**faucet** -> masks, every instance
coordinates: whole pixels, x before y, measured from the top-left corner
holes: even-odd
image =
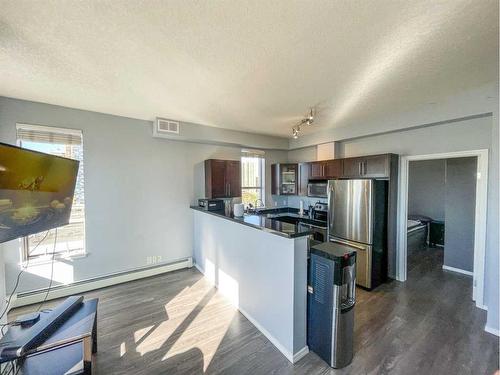
[[[308,215],[309,219],[313,220],[311,219],[313,219],[313,215],[314,207],[311,205],[309,205],[308,210]]]
[[[260,198],[256,200],[255,203],[255,208],[256,210],[259,206],[258,203],[259,201],[263,204],[259,207],[264,207],[265,205],[262,199],[261,200]]]

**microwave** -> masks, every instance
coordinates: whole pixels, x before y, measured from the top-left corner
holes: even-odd
[[[314,183],[309,183],[307,187],[307,196],[312,197],[316,197],[327,198],[328,194],[328,186],[327,182],[318,182]]]
[[[198,202],[198,206],[203,209],[209,211],[217,211],[224,210],[225,208],[224,201],[221,199],[199,199]]]

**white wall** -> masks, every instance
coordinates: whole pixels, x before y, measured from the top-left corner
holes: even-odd
[[[287,238],[253,228],[202,212],[194,211],[194,259],[197,266],[210,282],[218,286],[218,290],[267,336],[276,347],[293,363],[293,356],[306,349],[306,316],[307,252],[307,237]]]
[[[499,195],[499,183],[500,179],[499,170],[499,158],[500,160],[499,147],[500,136],[499,127],[499,120],[498,95],[497,98],[497,104],[493,114],[493,128],[491,134],[491,138],[492,142],[489,155],[490,164],[489,171],[488,197],[487,230],[487,247],[485,271],[486,272],[485,295],[485,302],[488,307],[488,311],[486,327],[491,332],[495,332],[498,336],[500,333],[500,312],[499,293],[500,278],[499,243],[499,208],[500,204]]]
[[[293,163],[297,162],[301,162],[316,161],[317,159],[317,147],[315,146],[311,146],[309,147],[301,148],[288,151],[288,161]]]
[[[147,265],[147,256],[161,256],[164,263],[192,256],[193,244],[192,237],[193,219],[189,205],[204,195],[204,160],[210,158],[240,159],[241,148],[182,142],[151,138],[152,122],[150,122],[0,97],[0,141],[15,144],[16,140],[15,122],[82,129],[84,139],[86,222],[87,257],[56,264],[56,285],[64,281],[78,281]],[[19,292],[47,287],[50,274],[50,265],[40,266],[22,275]],[[4,245],[7,284],[9,293],[19,269],[19,242],[15,240]],[[286,151],[266,151],[266,163],[286,161]],[[266,190],[270,193],[269,183]]]

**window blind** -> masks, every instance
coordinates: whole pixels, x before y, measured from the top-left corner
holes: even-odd
[[[51,143],[51,144],[82,145],[82,134],[81,130],[69,129],[65,129],[47,126],[20,124],[16,124],[17,134],[17,139],[21,141]]]
[[[261,150],[251,149],[242,149],[241,152],[243,157],[255,157],[264,158],[265,154],[265,152]]]

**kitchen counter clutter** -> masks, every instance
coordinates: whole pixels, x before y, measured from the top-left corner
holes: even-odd
[[[307,236],[313,233],[311,226],[322,226],[323,224],[319,221],[310,219],[303,215],[299,215],[297,209],[288,208],[270,209],[262,210],[257,213],[249,214],[245,214],[241,217],[236,217],[232,214],[228,215],[223,210],[213,211],[208,211],[197,206],[191,206],[191,209],[207,214],[216,216],[271,233],[288,238],[293,238]]]

